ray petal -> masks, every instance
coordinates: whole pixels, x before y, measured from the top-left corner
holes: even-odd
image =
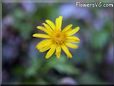
[[[51,44],[51,40],[47,39],[40,41],[36,46],[37,49],[40,49],[46,46],[46,45],[50,45]]]
[[[55,24],[50,20],[46,20],[46,22],[54,31],[55,28]]]
[[[63,32],[65,32],[71,29],[72,25],[73,24],[70,24],[66,26],[62,31]]]
[[[56,30],[60,30],[61,31],[62,22],[62,18],[64,17],[60,16],[58,18],[57,17],[55,22],[56,24]]]
[[[47,53],[45,58],[48,59],[52,56],[55,51],[56,47],[56,45],[54,43],[51,47],[51,48]]]
[[[60,58],[61,51],[61,47],[59,46],[57,46],[56,50],[56,54],[57,58]]]
[[[74,36],[71,36],[67,37],[66,43],[67,42],[74,42],[79,43],[80,41],[80,39],[78,37]]]
[[[72,55],[69,50],[65,45],[60,46],[62,47],[62,49],[69,58],[72,58]]]
[[[70,43],[66,43],[66,47],[67,46],[71,48],[77,49],[79,47],[77,45]]]
[[[44,27],[48,30],[52,32],[52,30],[50,26],[48,24],[44,23],[43,22]]]
[[[76,27],[76,28],[68,32],[67,33],[68,37],[69,36],[73,35],[78,32],[80,28],[78,27]]]
[[[50,49],[52,47],[48,46],[51,44],[48,44],[38,50],[41,52],[44,52]]]
[[[34,35],[33,33],[33,37],[40,38],[50,38],[50,36],[45,34],[39,34],[35,33]]]
[[[38,29],[45,32],[46,33],[50,35],[51,33],[51,31],[42,26],[37,26],[37,30]]]

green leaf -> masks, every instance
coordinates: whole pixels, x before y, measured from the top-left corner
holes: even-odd
[[[72,65],[70,64],[66,64],[68,63],[63,64],[61,63],[62,64],[58,64],[54,67],[58,72],[68,74],[79,74],[79,70]]]
[[[79,78],[79,83],[82,84],[98,84],[103,83],[98,77],[90,73],[86,73],[82,74]]]
[[[50,58],[52,59],[47,60],[47,65],[46,63],[45,68],[49,68],[48,69],[54,68],[56,70],[61,73],[72,74],[79,74],[79,70],[76,68],[75,68],[73,64],[69,63],[69,59],[66,57],[62,55],[61,55],[60,59],[58,59],[54,56]]]
[[[25,76],[28,77],[36,75],[38,71],[41,67],[42,63],[43,62],[37,59],[39,58],[34,58],[30,60],[31,62],[30,66],[28,66],[28,68],[26,70]]]

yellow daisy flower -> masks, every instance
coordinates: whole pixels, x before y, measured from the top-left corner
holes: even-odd
[[[74,44],[75,43],[79,43],[80,41],[81,40],[77,37],[73,35],[79,31],[79,27],[74,27],[76,28],[72,29],[72,24],[70,24],[63,29],[63,30],[61,29],[62,23],[62,16],[59,16],[57,19],[56,17],[55,24],[50,20],[46,20],[46,23],[43,23],[43,26],[37,26],[37,29],[42,31],[46,33],[44,34],[37,33],[33,34],[33,37],[40,38],[44,38],[44,40],[43,40],[36,45],[36,47],[40,52],[44,52],[48,50],[48,51],[45,57],[46,59],[50,58],[53,55],[54,51],[58,59],[59,57],[60,59],[61,51],[62,50],[63,50],[65,54],[66,54],[68,58],[72,58],[72,55],[69,50],[68,47],[71,48],[75,49],[78,48],[78,45]]]

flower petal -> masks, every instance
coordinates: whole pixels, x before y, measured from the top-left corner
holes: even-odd
[[[51,33],[52,32],[42,26],[37,26],[37,30],[38,29],[45,32],[46,33],[50,35]]]
[[[50,20],[46,20],[46,22],[54,31],[55,27],[54,23]]]
[[[47,30],[52,31],[51,27],[47,24],[43,23],[44,26]]]
[[[45,40],[43,40],[36,45],[36,48],[39,49],[39,50],[47,45],[50,45],[51,44],[51,40],[47,39]]]
[[[66,43],[66,47],[67,46],[71,48],[75,48],[74,49],[78,48],[78,46],[74,44],[70,43]]]
[[[51,44],[49,44],[45,46],[38,50],[41,52],[44,52],[50,49],[52,47],[48,46]]]
[[[63,45],[61,46],[63,50],[69,58],[72,58],[72,55],[69,50],[65,45]]]
[[[70,28],[71,30],[72,24],[70,24],[66,26],[62,31],[63,32],[65,32],[69,30]]]
[[[54,43],[51,47],[51,48],[47,53],[45,58],[48,59],[52,56],[55,51],[56,47],[56,45]]]
[[[61,51],[61,47],[59,46],[57,46],[56,50],[56,54],[57,58],[60,58]]]
[[[71,36],[67,37],[66,43],[67,42],[74,42],[79,43],[80,41],[80,39],[78,37],[74,36]]]
[[[45,34],[39,34],[35,33],[37,34],[33,34],[33,37],[42,38],[50,38],[50,36]]]
[[[55,22],[56,24],[56,30],[60,30],[61,31],[62,22],[62,18],[64,17],[60,16],[58,18],[57,17]]]
[[[68,37],[69,36],[73,35],[78,32],[80,28],[78,27],[76,27],[76,28],[68,32],[67,33]]]

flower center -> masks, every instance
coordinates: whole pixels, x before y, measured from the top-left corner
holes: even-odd
[[[53,34],[53,38],[52,38],[54,42],[58,43],[56,44],[61,44],[65,41],[66,37],[65,34],[59,31],[58,31]]]

